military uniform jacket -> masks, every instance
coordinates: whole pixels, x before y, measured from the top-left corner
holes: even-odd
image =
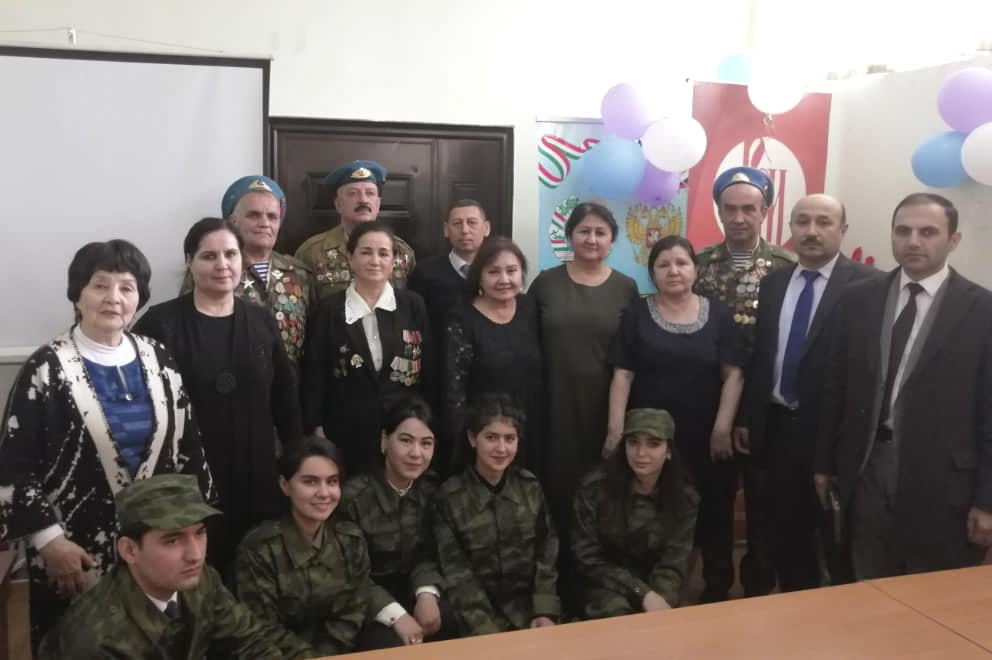
[[[312,271],[318,296],[322,299],[336,292],[343,291],[350,284],[352,276],[346,250],[347,239],[342,224],[309,238],[298,248],[295,257]],[[395,237],[394,250],[394,263],[391,282],[395,288],[402,289],[406,287],[407,278],[416,265],[414,250],[399,237]]]
[[[294,366],[298,364],[305,339],[305,332],[308,315],[317,302],[312,273],[303,263],[291,256],[281,254],[273,251],[270,256],[268,277],[266,282],[248,264],[243,268],[241,280],[235,290],[235,295],[270,309],[276,322],[287,356]],[[187,270],[180,295],[193,291],[192,279]]]
[[[442,572],[447,586],[446,593],[456,613],[462,634],[473,635],[527,628],[533,618],[544,616],[554,619],[559,615],[560,605],[556,590],[558,541],[540,485],[534,474],[512,464],[499,487],[494,489],[479,476],[472,466],[445,481],[438,493],[434,526]]]
[[[242,660],[310,657],[302,646],[281,651],[274,643],[273,630],[254,618],[246,607],[234,600],[213,568],[205,565],[197,588],[179,593],[180,618],[171,619],[158,609],[138,587],[126,566],[118,564],[92,589],[75,601],[65,615],[43,641],[37,656],[38,660],[113,660],[125,658],[129,660],[202,660],[209,650],[225,657],[238,657]]]
[[[582,480],[574,501],[574,522],[572,536],[572,548],[579,573],[591,586],[615,592],[627,598],[634,611],[641,611],[644,595],[653,589],[672,606],[677,605],[686,570],[686,563],[692,548],[699,497],[693,488],[686,486],[680,500],[660,509],[653,498],[632,492],[626,502],[615,502],[607,495],[604,471],[596,469]]]
[[[721,301],[730,308],[734,321],[742,330],[742,334],[746,340],[749,353],[753,350],[758,309],[758,297],[760,281],[768,273],[784,266],[792,265],[798,261],[797,255],[786,249],[769,243],[760,238],[750,267],[746,269],[736,269],[729,249],[726,242],[706,247],[697,254],[697,278],[693,289],[697,294]]]
[[[14,541],[60,522],[70,540],[83,547],[97,562],[90,572],[94,581],[114,564],[115,494],[133,481],[161,473],[184,472],[197,475],[207,502],[217,501],[189,401],[177,366],[162,343],[126,332],[124,341],[133,341],[152,402],[155,426],[136,473],[131,475],[120,454],[70,331],[35,351],[23,365],[9,396],[0,445],[0,539]],[[35,631],[39,634],[67,604],[50,588],[40,555],[28,544],[28,564]]]
[[[277,645],[287,654],[302,645],[312,648],[311,655],[332,655],[352,651],[356,637],[366,618],[370,587],[368,554],[362,531],[352,523],[336,519],[336,514],[323,525],[319,548],[303,537],[291,516],[287,515],[279,521],[267,521],[248,533],[239,546],[235,563],[235,579],[238,598],[263,622],[273,624],[283,630]]]
[[[440,589],[442,585],[433,533],[429,521],[433,499],[438,487],[437,477],[430,471],[419,477],[402,497],[388,484],[382,469],[374,472],[358,475],[347,482],[343,491],[342,500],[344,508],[341,513],[358,526],[364,534],[370,558],[372,587],[368,614],[374,617],[384,607],[395,601],[403,604],[415,601],[415,592],[419,587],[430,586]]]

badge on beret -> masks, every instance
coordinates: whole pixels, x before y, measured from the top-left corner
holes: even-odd
[[[372,177],[372,173],[366,167],[361,167],[353,171],[350,178],[355,179],[364,179]]]
[[[271,187],[263,181],[259,179],[256,179],[249,184],[248,189],[249,191],[258,192],[267,192],[271,193],[273,192]]]
[[[751,183],[750,179],[747,175],[742,172],[736,172],[731,179],[731,182],[735,183],[742,182],[747,183]]]

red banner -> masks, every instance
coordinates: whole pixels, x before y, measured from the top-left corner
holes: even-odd
[[[830,94],[808,93],[799,105],[789,112],[769,118],[753,107],[748,98],[746,85],[696,82],[693,94],[693,116],[702,124],[707,136],[708,145],[704,158],[690,170],[687,212],[687,236],[697,249],[724,241],[712,197],[712,184],[718,174],[728,168],[738,166],[756,167],[769,173],[775,187],[775,199],[766,216],[761,233],[767,241],[780,245],[786,243],[791,235],[788,228],[789,213],[796,202],[805,195],[824,191],[824,185],[830,106]]]

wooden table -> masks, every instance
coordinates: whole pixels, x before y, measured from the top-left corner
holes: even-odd
[[[774,658],[813,660],[875,658],[953,659],[990,658],[992,653],[980,644],[950,629],[947,625],[886,593],[892,586],[867,582],[856,584],[588,622],[357,654],[348,657],[384,660],[388,658],[414,660],[466,658],[472,660],[604,660],[608,659],[667,660],[724,658],[764,660]],[[964,607],[982,599],[985,612],[992,606],[992,593],[985,589],[985,595],[966,602],[948,597],[944,610],[948,617],[960,612],[962,622],[979,627],[980,622],[964,614]]]
[[[885,594],[992,652],[992,565],[970,568],[936,572],[902,577],[874,580],[868,583],[880,590]]]

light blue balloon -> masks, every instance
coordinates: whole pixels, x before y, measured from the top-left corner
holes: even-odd
[[[582,178],[587,187],[595,194],[604,198],[614,199],[628,197],[643,178],[646,162],[640,145],[632,140],[609,136],[604,138],[582,157]]]
[[[962,164],[961,149],[967,134],[954,131],[948,131],[937,134],[921,143],[914,152],[911,161],[912,168],[915,175],[925,185],[936,188],[946,188],[962,184],[968,181],[969,177]]]
[[[750,78],[752,67],[752,60],[750,54],[746,53],[735,53],[728,56],[719,64],[716,76],[718,81],[728,83],[747,84]]]

